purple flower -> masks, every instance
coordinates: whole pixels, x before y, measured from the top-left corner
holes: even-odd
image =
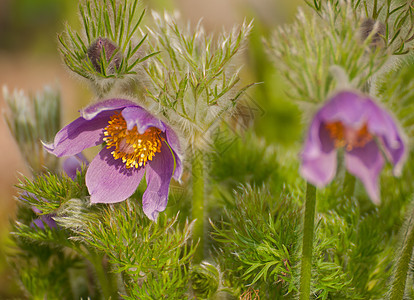
[[[143,196],[143,211],[150,219],[155,220],[159,212],[166,208],[170,181],[172,177],[178,181],[182,172],[182,166],[180,158],[177,153],[180,149],[178,137],[170,127],[160,120],[154,117],[141,107],[131,101],[123,99],[110,99],[91,105],[83,110],[80,117],[59,131],[55,137],[53,144],[45,145],[47,150],[59,157],[74,155],[87,148],[105,143],[104,147],[89,165],[86,175],[86,184],[90,194],[91,203],[115,203],[125,200],[134,193],[145,172],[146,176],[147,188]]]
[[[378,204],[380,200],[378,182],[378,176],[385,162],[384,157],[394,165],[394,174],[399,175],[406,157],[406,149],[401,135],[391,116],[371,99],[355,92],[346,91],[336,94],[318,111],[311,124],[302,154],[301,175],[307,180],[318,187],[323,187],[333,179],[336,173],[337,159],[337,148],[343,147],[345,153],[344,157],[347,170],[362,181],[368,194],[374,203]]]

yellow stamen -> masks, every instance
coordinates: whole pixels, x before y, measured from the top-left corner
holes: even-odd
[[[358,129],[354,129],[349,127],[345,127],[341,121],[335,121],[337,122],[327,123],[323,126],[328,130],[330,137],[334,140],[334,144],[336,148],[345,147],[346,151],[350,151],[354,148],[358,148],[364,146],[373,139],[373,137],[368,130],[367,124],[366,123]]]
[[[128,130],[126,122],[121,113],[117,112],[111,118],[104,130],[104,140],[107,148],[116,147],[111,153],[116,160],[120,158],[127,168],[133,167],[138,168],[145,165],[148,161],[152,161],[156,153],[161,152],[161,147],[162,143],[165,139],[160,136],[161,130],[155,127],[150,127],[142,134],[138,133],[136,126],[131,130]]]

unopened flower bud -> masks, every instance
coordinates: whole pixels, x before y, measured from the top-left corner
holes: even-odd
[[[375,47],[380,47],[384,45],[384,41],[383,39],[385,35],[386,28],[385,25],[377,20],[371,19],[366,19],[361,23],[360,32],[361,40],[364,41],[369,37],[371,36],[371,42],[370,44]]]
[[[191,275],[192,286],[193,290],[198,297],[210,299],[216,292],[218,288],[219,284],[219,279],[220,277],[219,272],[216,267],[212,265],[207,262],[203,262],[199,265],[194,266]]]
[[[91,61],[96,71],[101,72],[101,59],[103,56],[103,51],[105,51],[106,62],[109,63],[109,68],[110,72],[114,72],[114,67],[119,68],[121,59],[121,55],[120,52],[114,53],[119,50],[118,46],[107,38],[102,38],[100,37],[88,47],[87,55]]]
[[[24,158],[34,173],[42,173],[47,169],[52,171],[56,169],[58,164],[58,160],[44,151],[41,140],[49,140],[54,137],[60,126],[61,98],[58,90],[47,87],[42,91],[33,96],[28,96],[22,91],[16,90],[10,93],[6,87],[3,87],[3,94],[6,104],[6,108],[4,112],[4,117],[11,133],[16,141]]]

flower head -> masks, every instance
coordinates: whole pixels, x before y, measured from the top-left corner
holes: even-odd
[[[399,175],[405,159],[406,149],[401,135],[391,116],[371,99],[355,92],[345,91],[335,95],[317,112],[311,124],[302,154],[301,174],[309,182],[319,187],[326,186],[334,177],[336,172],[337,158],[337,149],[343,147],[345,151],[345,164],[348,171],[362,181],[370,197],[374,203],[379,203],[380,199],[379,195],[378,176],[384,165],[384,155],[394,166],[394,174]]]
[[[59,131],[55,137],[53,144],[45,145],[47,150],[59,157],[74,155],[89,147],[104,144],[103,148],[90,164],[86,174],[86,184],[90,194],[91,203],[115,203],[125,200],[134,193],[145,172],[146,176],[147,188],[143,196],[143,211],[150,219],[155,220],[159,212],[166,208],[170,181],[172,176],[178,181],[182,172],[182,166],[178,152],[180,147],[177,135],[168,125],[156,118],[132,101],[121,99],[110,99],[91,105],[83,110],[80,117]]]
[[[366,19],[361,23],[360,28],[360,34],[362,41],[365,41],[368,37],[372,36],[370,42],[372,46],[383,46],[384,42],[383,38],[386,34],[386,25],[376,20],[372,19],[368,18],[370,19]]]

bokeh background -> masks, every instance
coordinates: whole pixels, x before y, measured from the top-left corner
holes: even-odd
[[[62,32],[67,21],[73,28],[79,28],[80,24],[77,15],[77,0],[0,0],[0,87],[6,85],[10,91],[21,88],[28,94],[33,94],[43,89],[47,85],[60,88],[63,102],[63,112],[62,119],[65,124],[77,117],[77,111],[93,98],[87,84],[71,74],[61,61],[57,47],[57,33]],[[276,70],[266,55],[262,39],[270,36],[275,27],[292,21],[298,5],[305,4],[300,0],[146,0],[141,3],[150,10],[176,10],[180,12],[184,20],[189,20],[195,25],[201,17],[207,31],[216,32],[247,20],[254,19],[254,27],[249,44],[244,54],[244,67],[242,80],[246,83],[261,82],[248,92],[250,98],[264,111],[255,122],[253,130],[269,142],[288,145],[300,139],[300,116],[294,105],[287,100],[283,90],[283,85]],[[0,161],[0,299],[19,299],[19,289],[8,266],[6,253],[13,250],[13,246],[8,238],[10,221],[14,218],[16,187],[19,176],[30,174],[8,129],[5,122],[1,119],[0,124],[1,154]],[[0,92],[0,110],[6,105]],[[147,12],[147,20],[151,16]]]

